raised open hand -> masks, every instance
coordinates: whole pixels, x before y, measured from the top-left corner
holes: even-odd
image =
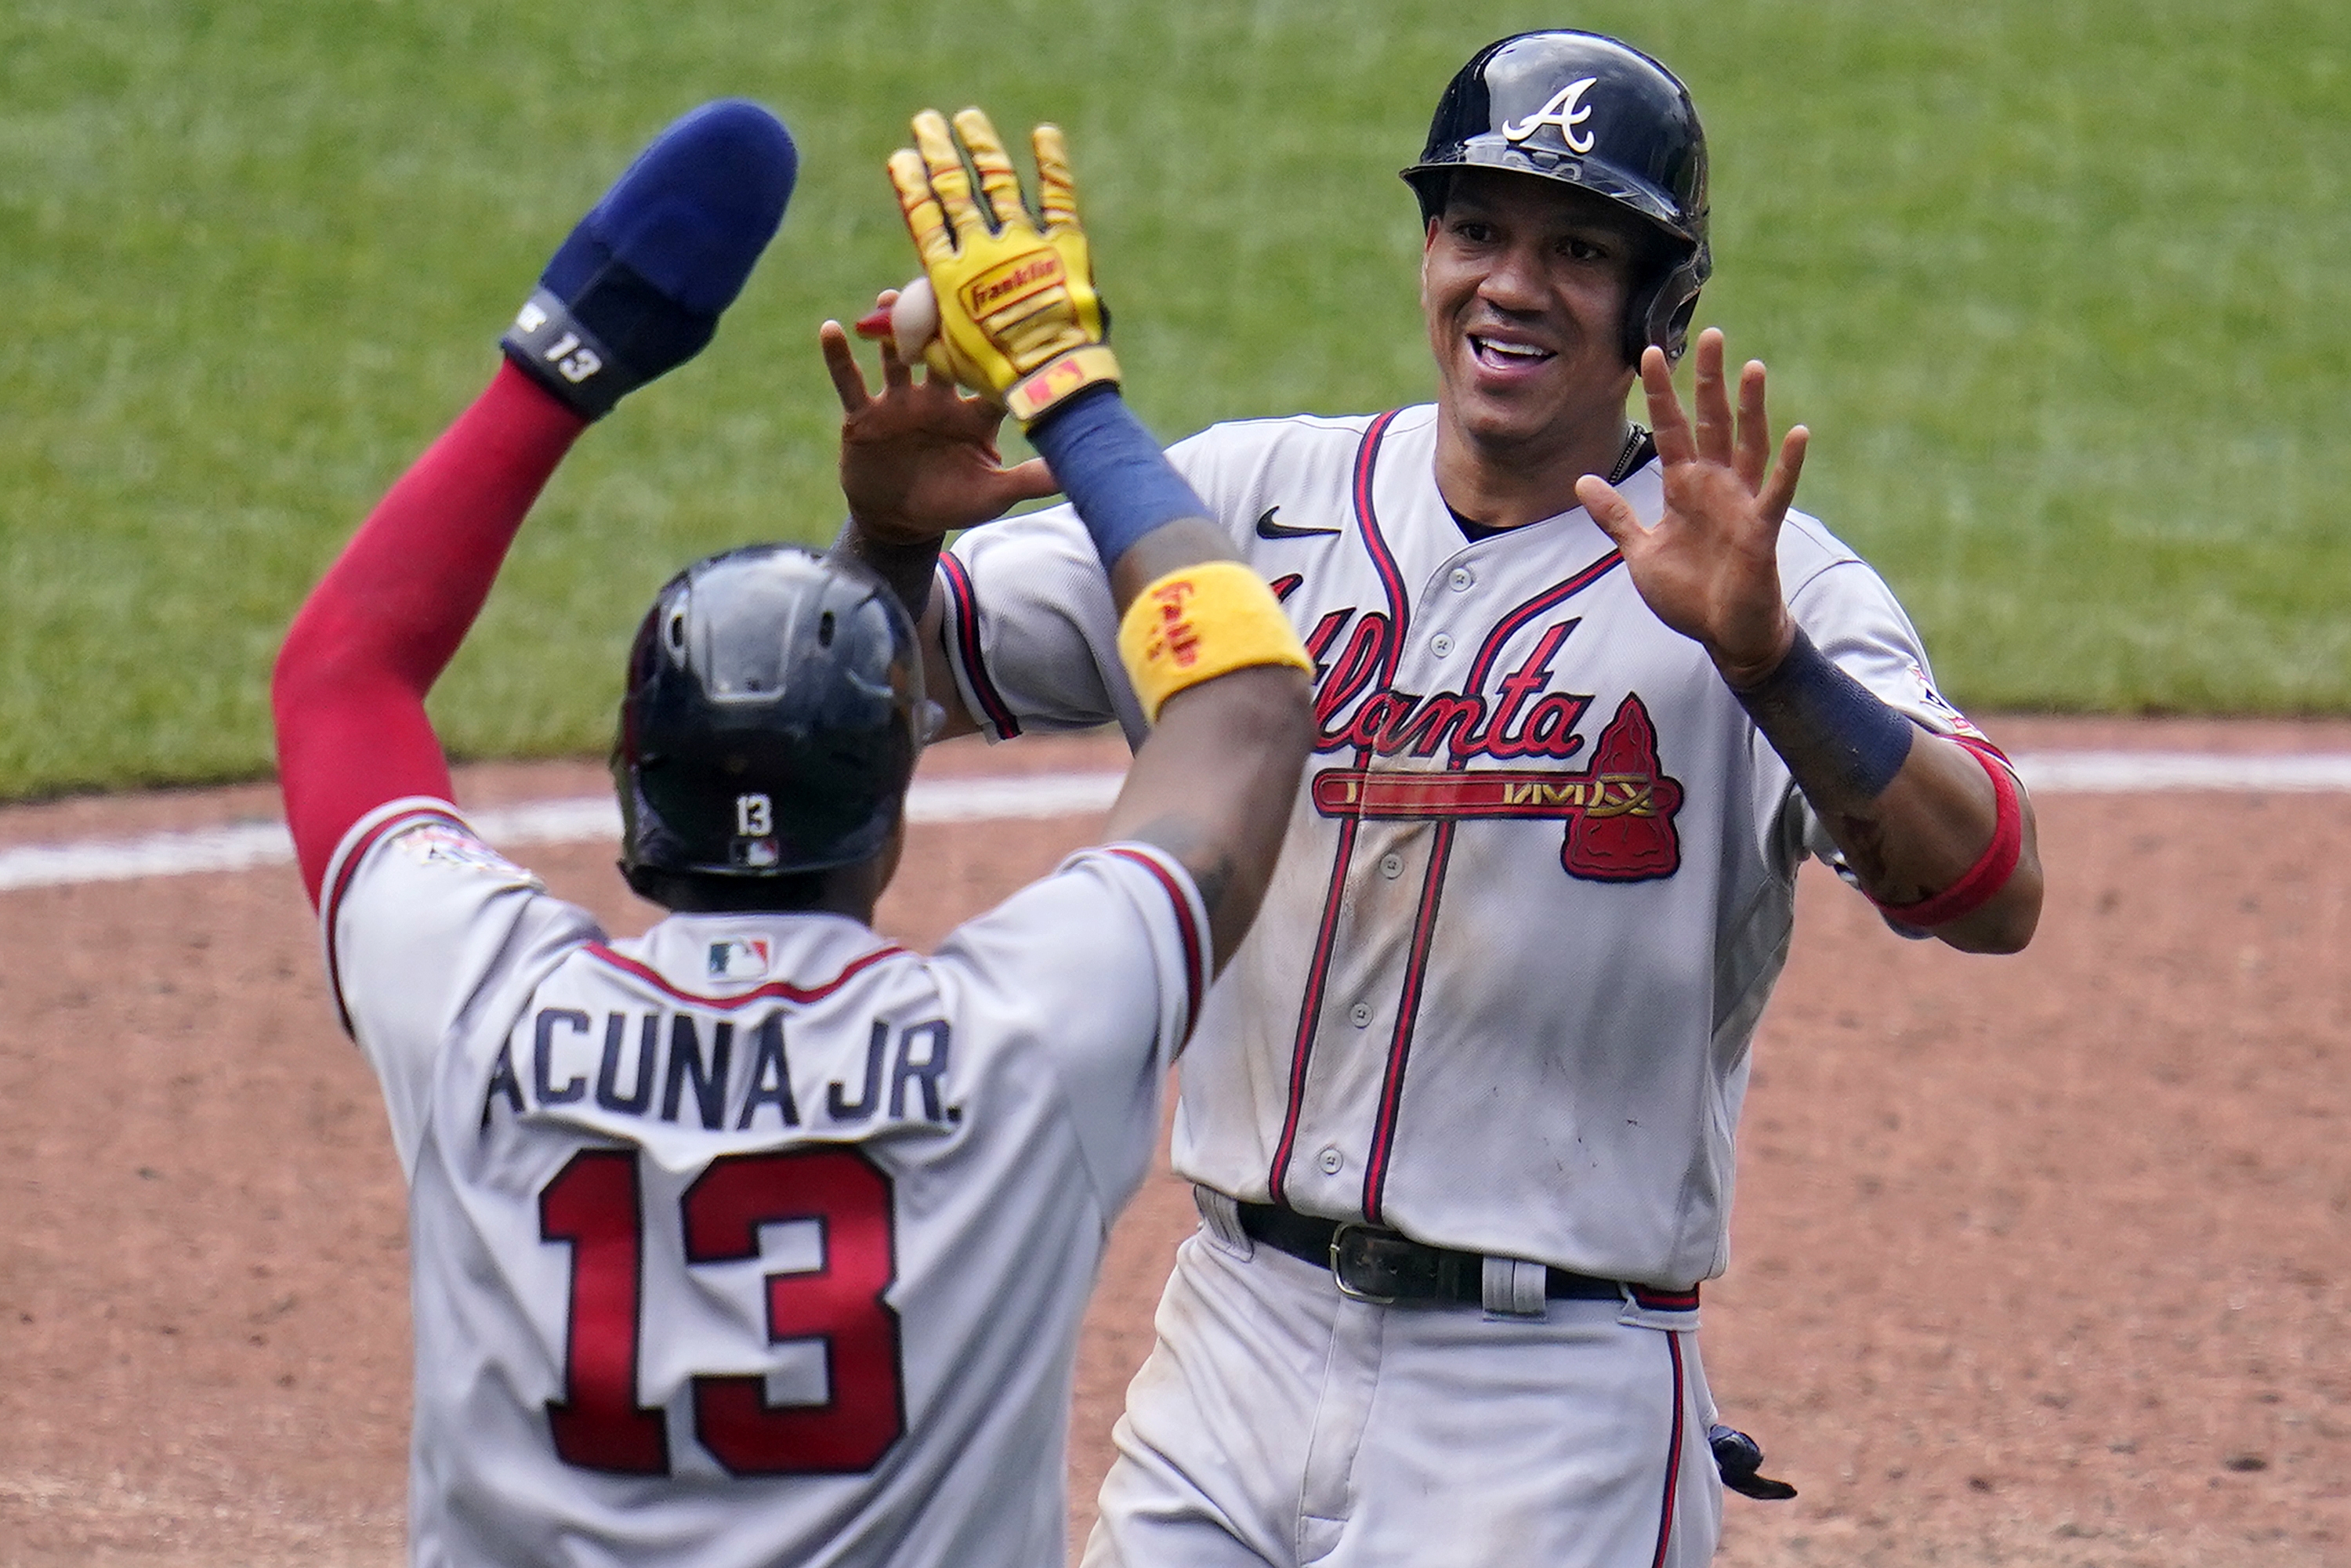
[[[1644,352],[1640,371],[1663,471],[1665,513],[1654,528],[1642,526],[1630,505],[1605,481],[1589,475],[1577,481],[1577,498],[1621,551],[1636,589],[1661,622],[1704,645],[1729,684],[1748,686],[1770,674],[1788,650],[1795,632],[1778,576],[1777,537],[1800,475],[1809,434],[1800,425],[1786,433],[1773,467],[1765,403],[1765,368],[1751,360],[1741,370],[1735,422],[1724,377],[1724,335],[1711,327],[1699,335],[1695,349],[1694,428],[1678,400],[1664,354],[1654,347]]]
[[[1019,502],[1057,494],[1058,486],[1041,458],[1006,467],[996,442],[1004,407],[960,393],[950,380],[931,372],[917,380],[890,335],[880,339],[883,387],[875,396],[840,322],[827,319],[820,329],[820,347],[843,410],[840,462],[841,484],[852,516],[875,540],[897,544],[930,543],[953,529],[993,519]],[[897,298],[895,290],[886,290],[877,299],[877,313],[885,314]]]

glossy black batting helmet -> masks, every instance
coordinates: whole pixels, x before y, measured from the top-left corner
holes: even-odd
[[[1424,224],[1442,214],[1452,174],[1467,168],[1494,169],[1543,177],[1583,188],[1642,216],[1666,237],[1658,263],[1635,287],[1625,327],[1625,356],[1634,362],[1650,343],[1679,358],[1700,288],[1708,277],[1707,161],[1703,131],[1687,89],[1663,64],[1612,37],[1562,29],[1522,34],[1489,44],[1457,73],[1440,99],[1420,159],[1401,172],[1418,195]]]
[[[642,894],[666,877],[765,878],[854,864],[882,852],[898,821],[915,758],[929,727],[914,628],[894,594],[873,574],[795,546],[745,547],[699,561],[664,585],[638,631],[629,659],[612,768],[623,819],[622,870]]]

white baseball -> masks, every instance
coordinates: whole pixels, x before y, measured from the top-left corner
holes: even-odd
[[[904,287],[890,313],[891,328],[900,356],[910,361],[918,357],[938,333],[939,317],[935,293],[927,276],[918,276]]]

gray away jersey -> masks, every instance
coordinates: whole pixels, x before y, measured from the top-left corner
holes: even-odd
[[[381,1082],[409,1197],[416,1366],[411,1530],[416,1564],[1062,1564],[1064,1443],[1076,1333],[1109,1226],[1150,1165],[1165,1070],[1186,1035],[1207,975],[1207,920],[1186,873],[1159,851],[1130,845],[1089,852],[957,931],[927,959],[838,915],[674,915],[636,941],[608,942],[590,918],[481,842],[445,802],[412,799],[382,806],[350,830],[328,872],[321,919],[337,1001]]]
[[[1700,647],[1656,621],[1608,540],[1581,508],[1474,543],[1458,528],[1434,483],[1435,410],[1425,405],[1374,418],[1289,418],[1217,425],[1169,455],[1276,592],[1315,662],[1319,738],[1264,909],[1208,1002],[1182,1070],[1175,1156],[1181,1174],[1238,1197],[1390,1225],[1426,1241],[1677,1289],[1721,1272],[1749,1041],[1789,946],[1797,863],[1834,847]],[[1118,721],[1134,739],[1144,727],[1116,654],[1114,613],[1086,533],[1066,506],[969,530],[941,561],[949,659],[969,709],[994,737]],[[1975,731],[1934,689],[1917,635],[1883,580],[1814,519],[1792,512],[1781,535],[1781,576],[1793,612],[1825,655],[1931,731]],[[1662,515],[1661,470],[1654,461],[1618,487],[1646,523]]]

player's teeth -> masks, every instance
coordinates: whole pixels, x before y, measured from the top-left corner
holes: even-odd
[[[1486,339],[1477,339],[1476,342],[1485,351],[1500,357],[1529,360],[1549,357],[1548,352],[1533,346],[1506,343]]]

